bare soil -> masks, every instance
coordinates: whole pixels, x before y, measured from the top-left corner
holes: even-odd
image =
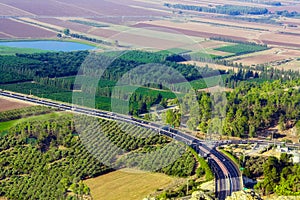
[[[278,63],[280,63],[285,60],[292,60],[297,58],[300,57],[300,51],[298,50],[289,49],[285,48],[273,48],[268,50],[254,53],[235,57],[230,58],[230,60],[234,60],[237,63],[242,63],[249,66],[251,65],[264,64],[268,64],[276,66],[278,61]]]
[[[56,33],[40,28],[26,24],[11,20],[12,19],[0,19],[0,23],[1,31],[5,34],[11,35],[16,38],[46,38],[55,37],[56,35]]]
[[[33,105],[34,104],[30,104],[24,103],[20,101],[8,99],[9,98],[0,97],[0,112],[16,109],[24,108],[25,107],[29,107]]]

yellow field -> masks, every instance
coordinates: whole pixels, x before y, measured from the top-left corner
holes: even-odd
[[[209,63],[196,61],[184,61],[186,62],[181,62],[182,64],[186,64],[195,65],[199,67],[206,67],[204,66],[208,65],[208,67],[213,69],[220,70],[234,70],[236,73],[238,70],[238,68],[233,67],[229,66],[221,65],[213,63]]]
[[[296,60],[293,60],[293,61],[283,64],[276,66],[274,66],[274,68],[287,70],[300,71],[300,61]]]
[[[129,200],[140,200],[150,194],[155,192],[157,189],[164,188],[175,182],[177,179],[169,176],[157,173],[139,173],[135,172],[115,171],[102,176],[84,181],[91,189],[91,194],[94,200]]]

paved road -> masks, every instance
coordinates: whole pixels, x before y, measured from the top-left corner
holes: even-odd
[[[230,140],[226,141],[227,145],[228,143],[233,144],[252,144],[256,143],[260,145],[274,145],[274,141],[266,140],[255,140],[249,139],[251,140]],[[290,143],[275,141],[276,146],[277,145],[281,144],[279,145],[284,145],[288,147],[299,148],[300,148],[300,144],[298,143],[292,144],[294,143]],[[224,145],[224,140],[223,143]],[[222,144],[221,142],[220,144]]]
[[[208,157],[208,162],[212,170],[215,175],[215,192],[216,196],[219,200],[223,200],[233,192],[238,191],[242,189],[241,175],[238,168],[233,164],[231,160],[226,157],[216,150],[216,146],[222,143],[217,144],[209,145],[206,141],[202,140],[183,132],[167,127],[162,127],[157,124],[130,117],[132,116],[123,115],[115,113],[77,106],[71,105],[64,103],[60,103],[49,100],[41,99],[33,97],[15,93],[4,91],[0,91],[0,95],[7,97],[29,102],[41,105],[52,107],[81,114],[84,114],[107,119],[111,119],[125,122],[133,124],[153,130],[159,132],[159,133],[172,138],[178,141],[183,142],[195,149],[198,154],[204,156]]]

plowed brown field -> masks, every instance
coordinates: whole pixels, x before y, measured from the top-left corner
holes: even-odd
[[[1,30],[4,34],[8,34],[13,36],[16,38],[46,38],[55,37],[56,35],[56,33],[37,27],[22,23],[18,22],[8,19],[0,19],[0,24]]]
[[[20,108],[32,106],[32,104],[29,104],[18,101],[11,100],[3,97],[0,97],[0,112],[6,111],[9,110],[18,109]]]

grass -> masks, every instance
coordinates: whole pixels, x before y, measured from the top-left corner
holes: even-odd
[[[214,175],[211,169],[208,164],[202,156],[201,158],[198,154],[193,148],[189,147],[190,150],[194,156],[200,164],[200,166],[204,169],[205,173],[206,182],[207,181],[209,181],[213,179],[214,177]]]
[[[56,118],[63,115],[70,115],[70,114],[59,112],[55,112],[51,113],[42,115],[34,116],[26,118],[19,119],[17,120],[13,120],[5,122],[0,122],[0,130],[1,132],[9,130],[11,128],[16,125],[16,124],[25,122],[29,121],[44,120],[48,120]]]
[[[21,54],[25,54],[26,52],[26,54],[41,53],[49,52],[50,51],[36,49],[28,48],[19,48],[13,47],[1,46],[1,42],[0,45],[0,55],[15,55],[17,53]]]
[[[219,85],[220,81],[223,82],[228,75],[224,74],[225,75],[218,76],[214,76],[202,79],[195,80],[188,83],[191,85],[192,89],[193,88],[196,90],[203,89],[216,86],[217,85]],[[177,86],[182,86],[187,85],[187,83],[178,83]]]
[[[190,50],[179,48],[172,48],[170,49],[164,50],[157,52],[157,53],[165,55],[174,54],[180,54],[189,53],[192,51]]]
[[[258,45],[246,44],[235,44],[237,45],[222,46],[224,47],[215,48],[214,50],[225,52],[232,53],[236,55],[239,55],[251,53],[259,51],[262,51],[268,49],[267,47]]]
[[[0,131],[4,131],[9,129],[15,125],[17,123],[18,123],[19,120],[11,120],[13,121],[1,122],[0,123]]]
[[[196,60],[194,61],[202,60],[200,61],[205,60],[211,60],[220,59],[224,57],[222,56],[217,55],[201,52],[193,52],[189,54],[191,56],[191,60]]]
[[[157,189],[166,187],[173,182],[177,180],[177,179],[169,176],[157,173],[150,173],[134,171],[133,172],[115,171],[102,176],[84,181],[90,188],[93,199],[123,200],[127,199],[134,200],[140,200],[146,197],[150,194],[156,191]]]

